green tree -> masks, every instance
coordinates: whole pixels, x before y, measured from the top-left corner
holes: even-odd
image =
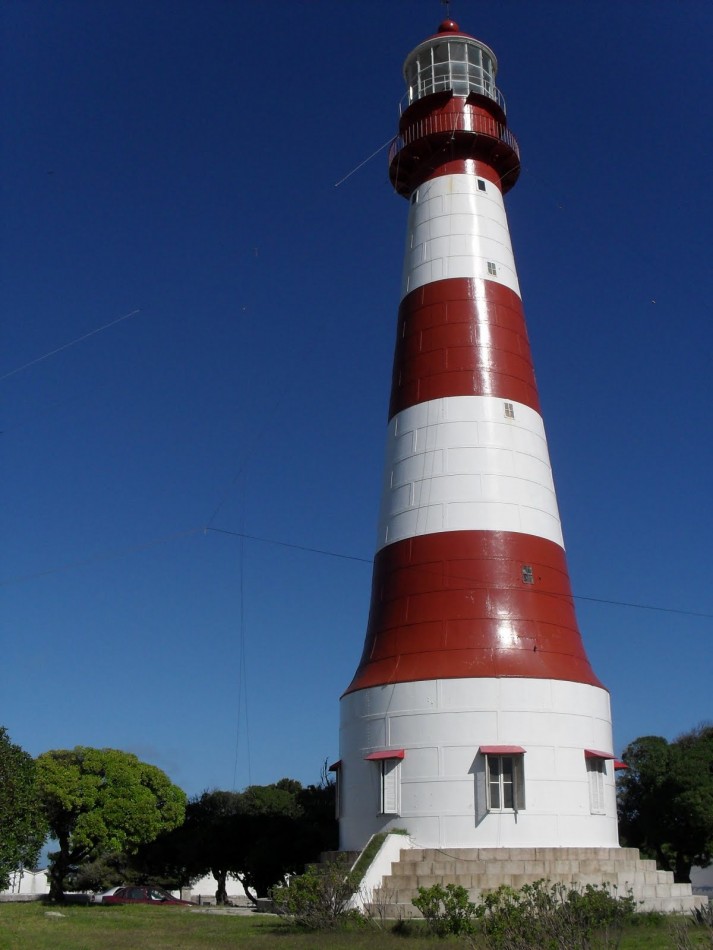
[[[123,853],[116,853],[106,852],[80,864],[70,871],[65,879],[65,889],[73,891],[86,891],[101,892],[111,887],[132,882],[129,872],[127,856]],[[163,886],[163,882],[155,881],[154,883]]]
[[[153,840],[163,831],[179,826],[185,815],[185,794],[158,768],[140,761],[135,755],[118,750],[77,747],[72,750],[54,750],[39,755],[36,764],[39,795],[52,836],[59,844],[59,851],[50,854],[50,897],[56,901],[63,898],[67,875],[104,854],[133,853],[141,843]]]
[[[206,792],[188,803],[185,824],[141,849],[131,861],[132,866],[150,868],[153,877],[161,877],[179,871],[190,881],[211,872],[217,882],[216,901],[221,904],[227,900],[227,877],[231,874],[237,878],[251,901],[267,896],[273,886],[284,879],[286,874],[301,871],[307,863],[317,860],[322,851],[337,848],[338,832],[334,811],[334,785],[303,786],[294,779],[282,779],[276,783],[265,786],[250,786],[241,792],[215,790]]]
[[[35,784],[35,763],[31,756],[11,741],[5,728],[0,726],[0,891],[8,886],[10,872],[22,867],[34,869],[42,846],[47,835],[47,826],[38,802]]]
[[[196,870],[196,855],[197,851],[196,830],[189,818],[192,803],[189,803],[186,809],[186,820],[182,825],[162,833],[156,838],[139,846],[136,852],[125,857],[124,881],[139,884],[156,884],[170,890],[186,888],[198,877],[204,875],[205,871]]]
[[[267,892],[267,888],[283,876],[287,850],[292,853],[290,832],[298,812],[294,792],[274,786],[251,786],[243,792],[217,790],[207,791],[188,802],[184,824],[141,847],[130,860],[133,876],[148,872],[152,880],[164,879],[181,868],[184,877],[191,881],[210,873],[216,880],[215,898],[219,905],[227,902],[227,878],[232,873],[241,883],[252,902]]]
[[[299,782],[283,779],[274,785],[262,786],[250,786],[241,794],[238,813],[233,824],[236,841],[236,854],[232,871],[243,886],[246,894],[253,902],[258,897],[267,897],[272,886],[282,881],[287,873],[301,870],[305,862],[298,851],[297,842],[299,823],[302,813],[297,797],[302,788]]]
[[[339,846],[339,826],[336,818],[335,799],[336,788],[333,782],[323,781],[317,785],[308,785],[297,792],[296,799],[300,811],[295,830],[295,847],[298,870],[318,860],[323,852],[336,851]]]
[[[238,851],[237,829],[236,824],[240,810],[241,793],[215,790],[205,792],[198,798],[191,801],[187,809],[185,844],[188,849],[186,864],[196,877],[211,872],[216,881],[216,903],[225,904],[227,900],[227,879],[235,864]]]
[[[282,779],[273,786],[250,786],[243,792],[238,819],[235,826],[239,844],[237,861],[233,871],[250,898],[268,896],[273,886],[284,880],[287,874],[301,873],[307,865],[319,860],[321,852],[334,849],[338,846],[338,824],[335,817],[335,787],[333,783],[324,783],[303,787],[296,780]]]
[[[250,786],[241,792],[215,790],[206,792],[189,804],[186,818],[187,844],[191,854],[186,861],[196,877],[211,872],[217,881],[216,901],[223,904],[227,898],[227,876],[232,873],[241,883],[247,896],[253,901],[262,896],[294,866],[294,831],[301,812],[296,796],[303,789],[299,782],[284,779],[275,784],[266,786]]]
[[[622,756],[629,769],[619,778],[618,790],[619,825],[623,844],[641,849],[645,855],[655,858],[662,869],[673,871],[676,882],[689,882],[691,867],[695,865],[707,866],[713,859],[713,724],[704,724],[681,736],[671,743],[659,736],[639,737],[625,749]]]

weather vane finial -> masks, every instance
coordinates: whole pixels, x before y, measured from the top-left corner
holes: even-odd
[[[451,0],[441,0],[441,4],[445,7],[446,11],[446,16],[449,20],[450,18],[450,6]]]

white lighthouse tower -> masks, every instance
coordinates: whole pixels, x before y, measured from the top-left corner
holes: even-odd
[[[433,36],[412,50],[403,67],[408,92],[390,159],[390,176],[396,191],[408,200],[409,212],[370,613],[363,654],[353,680],[342,697],[339,774],[340,845],[343,850],[360,850],[373,833],[405,827],[420,848],[618,848],[610,700],[588,662],[576,621],[553,480],[503,198],[519,177],[519,148],[507,125],[504,99],[495,84],[497,65],[493,51],[447,19]]]

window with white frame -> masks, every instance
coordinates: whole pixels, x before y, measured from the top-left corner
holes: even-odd
[[[525,809],[524,749],[517,747],[480,747],[486,761],[486,781],[487,809],[492,812],[512,812],[516,813]]]
[[[375,763],[379,770],[379,815],[398,815],[400,811],[400,764],[405,754],[403,749],[397,750],[386,750],[369,754],[364,758]]]

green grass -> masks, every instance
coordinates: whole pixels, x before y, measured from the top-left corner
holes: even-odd
[[[366,950],[446,950],[467,945],[456,940],[441,940],[421,934],[399,936],[370,927],[347,933],[299,933],[284,920],[270,916],[236,916],[202,913],[175,907],[121,906],[110,907],[69,905],[56,907],[39,903],[0,903],[0,950],[228,950]],[[643,922],[627,929],[619,950],[669,950],[675,946],[669,935],[669,921],[663,920],[658,923]],[[62,913],[64,917],[47,917],[47,912]]]
[[[408,834],[407,829],[396,828],[386,832],[374,833],[354,865],[353,871],[355,887],[358,887],[386,838],[388,834],[397,834],[407,836]]]

